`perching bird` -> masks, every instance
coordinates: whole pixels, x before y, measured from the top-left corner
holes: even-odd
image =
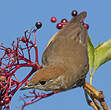
[[[74,17],[58,32],[52,37],[47,46],[43,54],[42,58],[43,68],[39,69],[38,72],[36,72],[32,78],[25,87],[22,88],[22,90],[26,89],[30,89],[33,88],[42,90],[47,91],[61,91],[69,89],[75,85],[78,86],[78,87],[83,85],[86,75],[88,71],[88,44],[87,46],[88,40],[88,34],[87,29],[83,26],[83,22],[82,21],[86,16],[87,12],[83,12],[81,13],[75,17]]]

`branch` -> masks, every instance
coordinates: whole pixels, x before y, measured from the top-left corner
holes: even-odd
[[[101,110],[99,104],[98,105],[97,100],[99,101],[101,105],[104,110],[109,110],[109,108],[104,99],[104,95],[102,91],[100,91],[96,90],[93,86],[87,83],[85,83],[83,87],[85,91],[86,93],[87,91],[87,94],[91,97],[97,108],[99,108],[99,110]]]
[[[86,101],[88,105],[92,107],[94,110],[98,110],[96,106],[93,102],[94,101],[91,101],[88,97],[88,95],[86,91],[84,89]]]

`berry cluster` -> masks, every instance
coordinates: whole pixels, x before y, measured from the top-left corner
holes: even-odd
[[[61,22],[59,22],[56,26],[57,29],[62,29],[68,22],[68,20],[66,19],[62,19]],[[75,10],[73,10],[71,14],[72,14],[73,18],[74,17],[78,15],[78,12]],[[58,20],[57,19],[56,17],[51,17],[51,22],[54,23]],[[84,27],[87,29],[89,28],[89,25],[84,23],[85,22],[82,22]]]
[[[61,22],[56,25],[57,30],[58,29],[62,29],[63,28],[66,23],[67,25],[68,20],[67,22],[67,19],[62,19]],[[54,23],[57,21],[56,17],[51,17],[51,22]]]
[[[41,68],[41,67],[38,63],[38,53],[36,41],[36,31],[41,28],[42,25],[41,22],[37,22],[36,25],[36,29],[26,30],[21,38],[17,38],[17,42],[16,44],[13,40],[12,45],[12,47],[10,48],[7,47],[2,44],[0,44],[0,77],[0,110],[1,108],[5,109],[9,109],[9,107],[11,99],[16,92],[28,79],[36,70]],[[16,71],[23,67],[32,67],[32,71],[21,81],[20,82],[16,75]],[[34,49],[35,53],[35,62],[33,62],[31,55],[31,50]],[[34,41],[31,40],[31,38],[34,33],[35,37]]]

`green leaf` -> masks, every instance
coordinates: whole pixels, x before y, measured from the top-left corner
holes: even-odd
[[[97,70],[101,65],[110,60],[111,60],[111,39],[107,41],[102,44],[100,44],[95,48],[94,57],[94,64],[93,67],[94,65],[94,70]]]
[[[95,50],[90,38],[89,36],[88,38],[88,51],[89,63],[89,71],[91,74],[91,68],[93,68],[94,64],[94,50]]]

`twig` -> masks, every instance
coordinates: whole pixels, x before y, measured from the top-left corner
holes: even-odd
[[[92,99],[98,109],[98,110],[102,110],[102,109],[96,98],[91,97],[93,98]]]
[[[92,82],[93,76],[95,72],[95,71],[94,69],[92,73],[90,73],[90,83],[92,86]]]
[[[96,106],[93,102],[94,101],[91,101],[88,97],[88,95],[86,91],[84,89],[86,101],[88,105],[92,107],[94,110],[98,110]]]
[[[37,70],[33,68],[31,72],[25,77],[25,79],[21,81],[17,87],[13,90],[11,94],[14,95],[16,91],[20,88],[22,84],[24,84],[27,80],[27,79]]]
[[[84,89],[89,95],[93,100],[94,98],[94,104],[95,102],[96,106],[100,108],[100,105],[99,107],[97,102],[96,104],[96,101],[97,99],[100,103],[101,105],[104,110],[110,110],[104,99],[104,95],[102,91],[98,91],[91,85],[87,83],[84,84]],[[100,109],[99,108],[99,110],[100,110]],[[95,99],[96,99],[96,100],[95,100]]]

